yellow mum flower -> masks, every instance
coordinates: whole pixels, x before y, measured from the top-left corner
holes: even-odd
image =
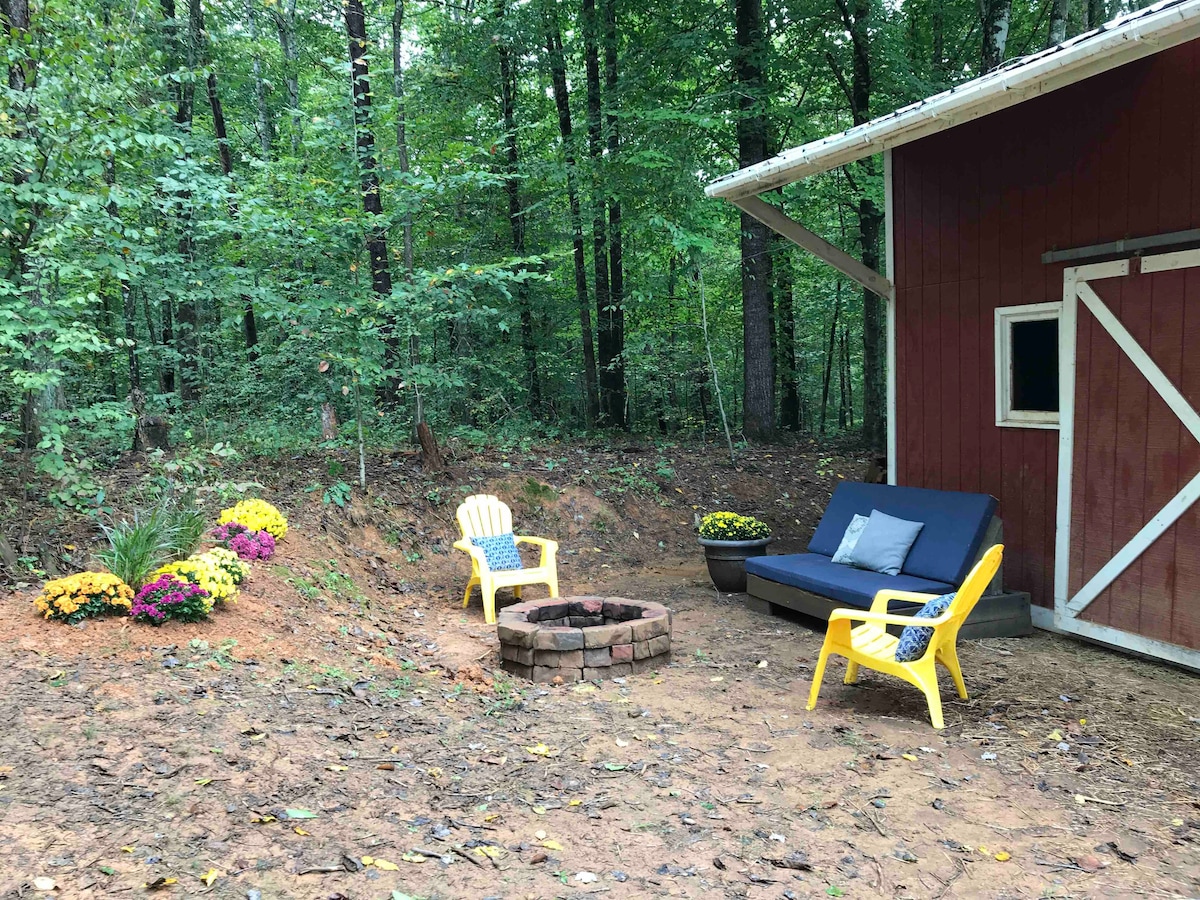
[[[35,609],[48,619],[57,619],[73,624],[87,617],[114,614],[126,611],[131,607],[134,594],[131,588],[114,575],[104,572],[84,572],[47,582],[34,602]]]
[[[252,531],[266,530],[278,541],[286,535],[288,529],[287,520],[278,509],[271,504],[261,499],[249,499],[240,501],[232,507],[221,511],[219,518],[219,525],[235,521]]]

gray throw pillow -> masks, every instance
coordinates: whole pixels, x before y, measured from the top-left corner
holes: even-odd
[[[850,565],[894,576],[900,574],[908,553],[925,523],[906,521],[873,509],[867,524],[850,554]]]
[[[850,565],[850,556],[869,520],[867,516],[855,514],[847,527],[842,539],[831,561],[837,564]]]

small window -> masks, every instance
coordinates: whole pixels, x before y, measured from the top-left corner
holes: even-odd
[[[1043,303],[995,309],[996,409],[996,425],[1014,427],[1057,428],[1059,420],[1059,322],[1061,303]]]

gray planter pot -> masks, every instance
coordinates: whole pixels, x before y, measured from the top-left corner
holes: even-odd
[[[761,539],[740,541],[728,541],[699,538],[699,542],[704,549],[708,570],[713,584],[719,591],[729,593],[746,591],[747,579],[744,562],[747,558],[766,555],[768,545],[774,541],[773,536]]]

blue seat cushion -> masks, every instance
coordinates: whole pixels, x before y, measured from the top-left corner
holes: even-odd
[[[746,559],[746,572],[770,581],[787,585],[832,599],[846,606],[863,609],[869,608],[877,591],[885,589],[918,592],[940,595],[955,589],[948,583],[906,575],[892,576],[833,563],[829,557],[810,553],[758,557]]]
[[[843,482],[838,485],[808,547],[809,552],[827,557],[834,556],[855,514],[869,516],[874,509],[897,518],[924,524],[904,561],[902,574],[958,586],[964,580],[975,560],[997,506],[995,498],[985,494],[935,490],[887,485]]]

